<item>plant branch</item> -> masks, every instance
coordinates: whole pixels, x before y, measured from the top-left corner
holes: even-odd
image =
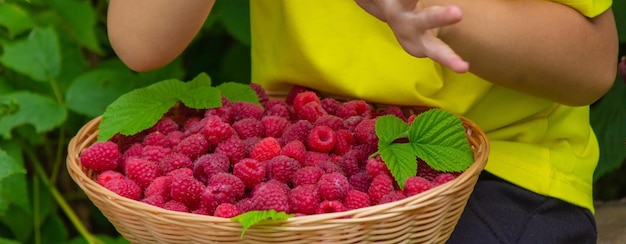
[[[59,133],[56,152],[52,172],[50,178],[50,182],[51,180],[52,184],[56,184],[56,181],[58,177],[60,167],[61,167],[63,160],[65,144],[65,128],[66,127],[62,126],[59,129]]]

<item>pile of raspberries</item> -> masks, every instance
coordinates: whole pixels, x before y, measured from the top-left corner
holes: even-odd
[[[404,191],[400,189],[380,156],[370,157],[377,149],[378,139],[375,132],[376,116],[392,114],[411,124],[415,115],[405,116],[398,106],[387,106],[382,112],[363,100],[340,101],[333,98],[320,98],[317,92],[301,87],[294,87],[285,99],[269,98],[265,91],[256,84],[249,84],[259,97],[260,104],[222,99],[223,107],[201,110],[191,109],[179,104],[170,110],[151,128],[132,136],[117,135],[107,141],[94,143],[80,154],[81,165],[97,173],[97,183],[122,196],[169,210],[228,218],[253,210],[276,210],[301,216],[346,211],[404,199],[454,179],[458,174],[437,172],[417,157],[418,174],[406,180]]]

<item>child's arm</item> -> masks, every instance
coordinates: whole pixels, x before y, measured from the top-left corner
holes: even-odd
[[[201,28],[213,5],[216,0],[182,0],[178,1],[166,0],[110,0],[108,12],[108,34],[112,47],[121,60],[130,68],[137,71],[146,71],[158,68],[170,62],[181,54]]]
[[[605,93],[612,85],[616,72],[617,38],[613,15],[610,9],[591,20],[570,7],[543,0],[363,0],[356,0],[362,7],[375,16],[387,22],[407,51],[416,56],[428,56],[455,70],[454,65],[462,64],[463,60],[455,59],[457,54],[470,64],[469,70],[485,79],[502,86],[569,105],[584,105],[591,104]],[[443,41],[442,45],[423,45],[425,40],[434,39],[435,35]],[[424,32],[422,26],[432,26],[431,32]],[[457,6],[435,10],[432,6]]]

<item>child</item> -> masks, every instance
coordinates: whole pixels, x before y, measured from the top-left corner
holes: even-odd
[[[541,1],[480,0],[472,1],[450,0],[365,0],[350,1],[332,0],[303,1],[298,0],[250,1],[252,38],[252,80],[270,91],[285,91],[295,84],[334,94],[387,104],[435,106],[462,115],[477,123],[488,135],[491,147],[488,163],[449,242],[454,243],[593,243],[597,240],[593,217],[592,177],[599,153],[597,142],[589,123],[589,106],[610,88],[616,73],[617,40],[610,0],[563,0]],[[130,68],[139,71],[155,69],[169,62],[181,53],[200,29],[214,2],[210,0],[179,1],[163,0],[110,0],[108,23],[110,40],[117,54]]]

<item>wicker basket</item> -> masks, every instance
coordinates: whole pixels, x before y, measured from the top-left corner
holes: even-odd
[[[462,117],[474,155],[475,163],[455,179],[428,191],[399,201],[343,212],[296,217],[280,222],[264,222],[252,227],[241,237],[242,228],[239,223],[231,222],[230,219],[171,211],[122,197],[102,187],[94,180],[96,173],[82,166],[79,157],[80,152],[96,141],[101,118],[98,117],[85,125],[69,143],[67,165],[70,174],[73,179],[115,227],[117,231],[132,243],[310,243],[315,242],[338,243],[443,243],[448,239],[459,219],[480,173],[486,165],[489,146],[486,136],[475,124]]]

